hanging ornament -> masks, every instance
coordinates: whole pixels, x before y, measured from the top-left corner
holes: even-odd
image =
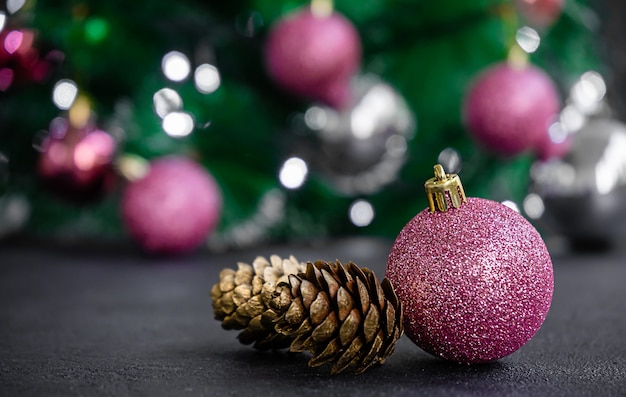
[[[312,6],[298,10],[278,21],[270,31],[265,50],[265,61],[269,73],[276,83],[288,91],[304,98],[318,100],[337,108],[347,105],[350,100],[350,79],[360,67],[361,49],[359,36],[354,26],[343,16],[327,7],[319,7],[320,3],[325,4],[329,1],[313,1]]]
[[[505,156],[514,156],[534,147],[545,138],[550,122],[560,110],[560,102],[558,93],[551,79],[541,70],[528,64],[521,66],[504,63],[499,63],[487,69],[475,80],[464,99],[463,110],[465,124],[476,141],[490,151]]]
[[[101,197],[113,187],[115,180],[112,164],[117,144],[113,137],[106,132],[96,128],[90,124],[77,127],[66,118],[58,117],[51,122],[49,132],[40,147],[41,151],[37,167],[38,175],[43,185],[58,196],[76,203],[84,203],[92,201]]]
[[[304,118],[308,134],[313,138],[313,142],[303,138],[302,146],[298,149],[302,156],[326,177],[336,190],[343,194],[349,195],[374,193],[397,178],[398,172],[406,160],[408,143],[415,131],[415,120],[411,111],[401,95],[396,90],[373,75],[355,77],[352,84],[353,100],[348,108],[340,110],[327,107],[313,106],[306,111]]]
[[[211,175],[197,163],[184,157],[166,156],[152,162],[142,177],[129,183],[122,195],[121,209],[122,219],[129,233],[146,252],[154,254],[180,254],[188,252],[200,246],[216,226],[219,221],[222,203],[221,193],[217,184]]]
[[[481,363],[496,360],[514,352],[532,338],[543,322],[550,306],[553,290],[553,272],[550,256],[540,235],[526,219],[515,211],[497,202],[479,198],[466,198],[458,174],[445,174],[441,165],[435,165],[435,177],[425,183],[429,207],[414,217],[400,232],[389,254],[386,273],[404,307],[405,331],[408,337],[427,352],[458,363]]]
[[[565,3],[565,0],[514,0],[518,11],[527,23],[538,28],[546,28],[554,24],[562,14]]]
[[[554,231],[570,240],[574,248],[595,247],[608,247],[626,238],[626,125],[613,119],[598,118],[590,121],[573,135],[573,142],[571,150],[563,159],[535,164],[531,171],[531,193],[539,196],[542,201],[543,213],[537,213],[535,217],[541,217]]]

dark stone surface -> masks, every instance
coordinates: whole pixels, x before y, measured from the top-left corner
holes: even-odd
[[[294,254],[300,260],[330,259],[350,260],[370,268],[382,277],[390,241],[348,239],[315,246],[277,246],[258,250],[216,254],[202,253],[180,259],[151,260],[126,247],[63,248],[28,244],[0,245],[0,394],[10,396],[98,396],[102,395],[177,396],[291,396],[295,395],[346,396],[394,396],[399,395],[440,396],[464,395],[531,396],[622,396],[626,391],[626,257],[622,252],[582,254],[554,258],[556,287],[552,308],[546,321],[534,339],[512,355],[489,365],[463,366],[448,363],[422,352],[405,337],[400,340],[396,352],[384,365],[376,367],[359,376],[348,374],[330,377],[327,367],[308,369],[306,355],[281,352],[262,353],[238,343],[235,331],[226,331],[213,319],[209,291],[222,267],[235,267],[237,261],[251,262],[257,254]]]

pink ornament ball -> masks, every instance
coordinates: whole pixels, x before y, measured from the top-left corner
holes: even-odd
[[[191,160],[183,157],[169,156],[152,161],[148,172],[144,177],[129,184],[124,191],[121,204],[122,219],[128,231],[133,238],[147,253],[173,255],[186,253],[197,248],[215,228],[219,220],[222,204],[221,191],[213,178],[203,167]]]
[[[42,142],[41,151],[37,165],[37,172],[42,185],[57,196],[75,204],[84,204],[96,201],[111,190],[116,182],[112,164],[118,144],[111,135],[104,131],[87,127],[80,129],[73,128],[66,119],[56,118],[51,125],[60,125],[58,130],[51,129],[51,134]]]
[[[404,306],[405,333],[415,343],[427,352],[454,362],[466,364],[491,362],[515,352],[534,336],[546,318],[553,294],[553,270],[550,256],[541,237],[534,227],[518,213],[499,203],[479,198],[468,198],[467,203],[444,212],[430,212],[426,209],[413,218],[398,235],[388,258],[386,276],[391,282]]]
[[[293,13],[278,21],[272,28],[267,39],[265,51],[265,59],[268,72],[277,84],[293,94],[309,99],[318,100],[337,108],[345,107],[351,99],[350,88],[350,79],[360,68],[361,51],[360,38],[354,26],[341,14],[334,12],[327,16],[316,15],[307,7]]]
[[[531,65],[515,67],[506,63],[499,63],[489,68],[479,75],[470,88],[465,97],[463,106],[464,122],[470,133],[479,144],[488,150],[503,156],[515,156],[537,145],[547,134],[548,127],[560,109],[560,99],[556,88],[549,76],[541,70]]]

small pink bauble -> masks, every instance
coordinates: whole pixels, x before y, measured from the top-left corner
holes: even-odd
[[[415,216],[402,230],[395,241],[388,258],[386,276],[391,282],[404,306],[405,332],[410,339],[427,352],[455,362],[468,364],[494,361],[515,352],[535,335],[546,317],[551,303],[553,288],[553,271],[550,256],[540,235],[528,221],[515,211],[497,202],[478,198],[470,198],[458,208],[451,208],[445,212],[431,212],[427,209]]]
[[[278,21],[272,28],[267,39],[265,50],[265,59],[268,72],[277,83],[291,93],[307,98],[322,101],[333,107],[345,107],[350,99],[350,79],[360,68],[361,51],[360,38],[354,26],[343,16],[335,12],[327,16],[320,16],[313,14],[308,7],[297,11]]]
[[[514,67],[506,63],[499,63],[489,68],[479,75],[470,88],[464,100],[463,109],[465,124],[474,138],[486,149],[504,156],[515,156],[535,146],[546,134],[551,121],[560,109],[559,95],[550,77],[543,71],[533,66]]]
[[[198,247],[215,228],[219,220],[222,204],[221,192],[213,177],[202,167],[193,161],[184,157],[168,156],[156,160],[151,163],[148,173],[142,178],[129,184],[124,191],[121,204],[122,219],[129,233],[146,252],[156,254],[179,254],[188,252]]]
[[[565,0],[516,0],[516,5],[519,12],[526,21],[532,25],[539,28],[545,28],[551,26],[561,15],[565,4]]]
[[[87,127],[79,129],[72,127],[66,119],[56,118],[51,125],[61,126],[56,129],[51,128],[50,135],[43,141],[37,167],[37,173],[43,185],[58,196],[75,203],[83,204],[100,198],[113,187],[115,180],[112,164],[117,147],[117,143],[111,135],[104,131]]]

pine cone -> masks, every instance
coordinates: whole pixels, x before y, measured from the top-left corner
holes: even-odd
[[[292,255],[287,259],[282,259],[276,255],[272,255],[269,262],[266,258],[259,256],[254,260],[252,266],[245,263],[238,263],[238,270],[224,269],[220,272],[220,282],[213,286],[211,293],[215,318],[221,321],[224,329],[244,330],[238,336],[241,343],[248,344],[255,343],[254,347],[261,349],[278,349],[288,347],[291,339],[276,332],[272,321],[277,315],[266,306],[273,295],[278,284],[289,281],[287,276],[305,271],[305,264],[299,262]]]
[[[251,287],[252,295],[241,300],[242,304],[237,304],[233,298],[238,293],[221,292],[235,290],[246,283],[236,284],[237,272],[226,269],[220,275],[221,282],[213,287],[212,294],[216,319],[224,319],[223,328],[245,329],[238,337],[242,343],[255,343],[256,348],[278,348],[289,347],[292,352],[310,351],[312,355],[308,366],[317,366],[332,362],[331,374],[336,374],[352,366],[355,373],[361,373],[376,363],[383,363],[394,351],[395,343],[402,333],[402,307],[389,281],[384,278],[381,284],[369,269],[362,269],[350,262],[344,267],[339,261],[332,263],[319,261],[306,264],[306,271],[298,273],[283,272],[277,284],[266,282],[260,287]],[[226,312],[233,313],[228,316],[221,315]]]

